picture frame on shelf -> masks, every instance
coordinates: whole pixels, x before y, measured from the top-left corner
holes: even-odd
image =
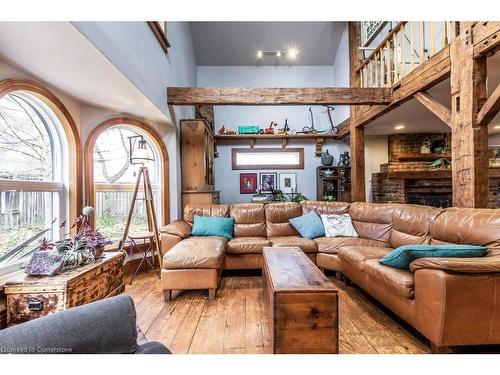
[[[257,189],[257,173],[240,173],[240,194],[255,194]]]
[[[261,192],[264,193],[270,193],[274,190],[277,190],[277,173],[260,173],[259,176],[259,184],[261,187]]]
[[[280,173],[279,176],[279,189],[285,194],[290,194],[297,191],[297,177],[296,173]]]

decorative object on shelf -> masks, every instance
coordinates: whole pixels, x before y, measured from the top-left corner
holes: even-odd
[[[279,176],[279,189],[285,194],[290,194],[297,190],[297,178],[296,173],[280,173]]]
[[[275,128],[278,124],[273,121],[272,120],[269,126],[269,127],[264,129],[264,134],[275,134],[274,126]]]
[[[221,129],[219,129],[218,134],[221,135],[235,135],[236,133],[236,132],[230,129],[226,129],[223,125]]]
[[[255,194],[257,189],[257,173],[240,173],[240,194]]]
[[[339,161],[337,164],[339,167],[349,167],[350,165],[350,158],[349,153],[348,151],[344,151],[346,152],[340,154]]]
[[[428,169],[432,171],[433,170],[447,170],[451,168],[451,162],[447,159],[445,158],[441,158],[434,161],[434,162],[428,165]]]
[[[47,276],[58,274],[66,270],[73,269],[94,262],[97,258],[101,257],[104,246],[112,242],[105,238],[97,229],[93,229],[88,222],[88,218],[94,211],[93,207],[88,206],[83,209],[82,213],[76,220],[70,229],[77,227],[78,231],[74,237],[70,237],[69,234],[61,234],[62,240],[53,242],[44,237],[24,270],[28,275]],[[62,232],[65,227],[65,221],[60,227]]]
[[[328,109],[326,111],[328,115],[328,117],[330,124],[331,129],[330,130],[331,134],[338,134],[339,130],[340,129],[336,126],[335,126],[333,118],[331,114],[334,110],[334,107],[332,106],[326,105],[324,106]]]
[[[326,131],[319,131],[315,129],[314,120],[313,114],[312,107],[309,107],[308,111],[310,112],[311,125],[309,126],[304,126],[301,133],[308,134],[312,134],[323,133]]]
[[[276,190],[277,186],[277,173],[260,173],[259,177],[260,187],[262,193],[272,193],[273,190]]]
[[[289,133],[290,131],[290,129],[286,118],[285,120],[284,127],[278,129],[277,134],[281,135],[285,135]]]
[[[351,183],[350,178],[350,167],[340,167],[336,166],[332,167],[327,167],[319,166],[317,169],[317,179],[316,183],[317,187],[317,194],[316,199],[326,201],[339,201],[348,202],[351,200],[350,193],[351,188],[350,187]]]
[[[424,140],[420,148],[420,153],[423,154],[427,154],[431,153],[431,142],[429,137],[427,135]]]
[[[333,164],[334,160],[334,159],[333,155],[330,154],[328,150],[327,150],[321,154],[321,162],[323,166],[330,166]]]
[[[258,134],[260,133],[260,129],[259,126],[239,126],[238,129],[238,134]]]
[[[430,148],[432,153],[442,153],[446,151],[447,147],[447,138],[445,135],[443,138],[439,139],[436,140],[431,143],[431,147]]]
[[[332,177],[334,172],[332,171],[334,170],[327,169],[323,171],[323,176],[326,177]]]

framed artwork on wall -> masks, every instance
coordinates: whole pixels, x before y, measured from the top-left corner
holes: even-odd
[[[263,193],[271,193],[273,190],[277,190],[277,173],[260,173],[259,178],[259,182],[262,190],[260,191]]]
[[[257,173],[240,173],[240,194],[252,194],[256,193],[257,185]]]
[[[279,176],[279,189],[285,194],[290,194],[297,191],[297,178],[295,173],[280,173]]]

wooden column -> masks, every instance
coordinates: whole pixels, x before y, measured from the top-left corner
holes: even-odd
[[[488,155],[488,140],[487,127],[478,125],[478,113],[487,98],[486,85],[486,57],[480,57],[474,60],[474,47],[472,37],[472,24],[468,22],[461,22],[454,27],[456,37],[452,41],[450,48],[451,76],[451,117],[452,139],[452,170],[453,206],[462,207],[486,207],[488,203],[489,164]]]
[[[365,165],[364,142],[364,127],[356,127],[356,112],[359,106],[355,105],[350,105],[350,142],[351,164],[351,191],[352,201],[366,201],[365,180]],[[350,87],[360,87],[360,75],[356,70],[360,60],[360,54],[359,50],[360,44],[360,22],[348,22],[349,42],[350,74]]]

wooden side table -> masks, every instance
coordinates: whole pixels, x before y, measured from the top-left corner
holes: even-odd
[[[56,276],[32,276],[26,275],[15,281],[6,283],[4,291],[7,297],[7,325],[10,326],[73,307],[96,301],[122,293],[124,289],[122,269],[126,253],[122,251],[104,253],[103,258],[99,259],[94,263],[68,271]]]

